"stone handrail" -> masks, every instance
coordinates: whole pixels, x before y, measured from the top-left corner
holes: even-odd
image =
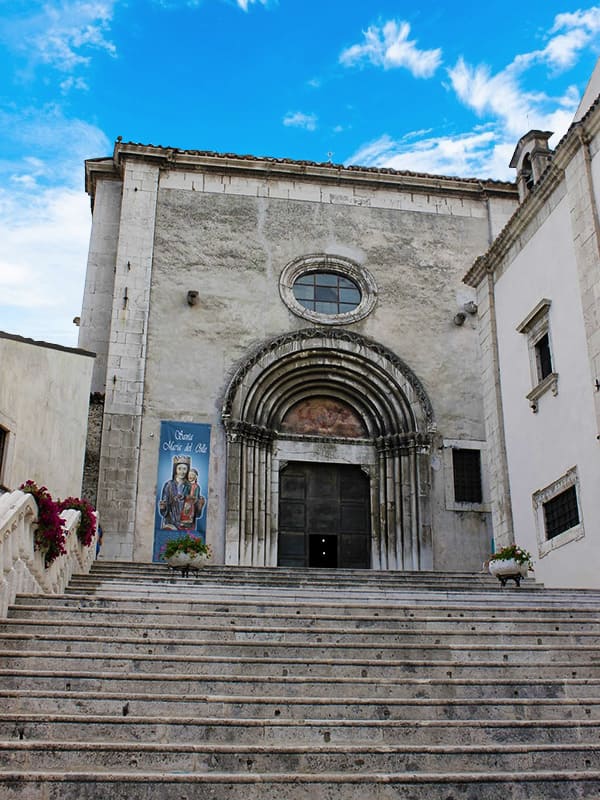
[[[88,573],[95,558],[95,542],[86,548],[80,543],[76,530],[81,513],[71,508],[60,513],[65,521],[67,553],[55,560],[49,567],[45,567],[43,554],[34,548],[34,534],[38,511],[37,505],[32,495],[16,490],[0,496],[0,618],[6,617],[9,605],[13,603],[18,593],[34,593],[57,594],[63,593],[73,573]]]

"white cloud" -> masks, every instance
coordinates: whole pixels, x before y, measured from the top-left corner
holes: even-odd
[[[261,4],[266,6],[270,0],[236,0],[237,4],[242,10],[247,11],[249,6],[257,2]]]
[[[107,37],[112,19],[116,0],[62,0],[62,2],[46,2],[39,11],[25,15],[6,15],[0,23],[0,38],[10,49],[24,57],[31,68],[41,65],[47,65],[59,71],[69,73],[88,64],[94,51],[103,51],[113,56],[117,53],[115,46]]]
[[[283,125],[291,127],[297,127],[312,131],[316,130],[317,124],[317,118],[315,114],[307,114],[300,112],[288,112],[283,119]]]
[[[483,127],[474,131],[453,136],[431,137],[414,141],[414,133],[397,140],[385,135],[359,149],[347,160],[346,164],[358,164],[364,166],[392,168],[398,170],[450,176],[473,177],[513,180],[514,176],[508,166],[514,147],[514,142],[498,141],[495,132],[492,128]]]
[[[72,346],[77,343],[77,331],[71,320],[80,313],[91,222],[89,200],[82,190],[84,158],[110,153],[110,144],[101,131],[80,120],[68,120],[55,106],[41,111],[29,110],[20,115],[0,114],[0,135],[6,143],[18,138],[26,155],[15,161],[0,161],[0,328],[13,333]]]
[[[528,130],[536,128],[553,130],[558,138],[566,132],[579,102],[579,97],[576,87],[571,87],[560,97],[551,97],[542,92],[528,90],[524,88],[527,70],[536,65],[544,64],[554,71],[563,70],[573,65],[581,51],[592,43],[600,33],[600,7],[593,7],[585,11],[579,11],[557,15],[547,37],[545,48],[517,55],[509,65],[494,75],[484,63],[472,67],[460,57],[455,66],[448,71],[452,87],[463,104],[471,108],[480,116],[491,115],[503,124],[512,135],[519,137]]]
[[[361,62],[368,61],[376,66],[381,66],[385,69],[403,67],[409,70],[415,78],[428,78],[432,76],[442,61],[442,49],[420,50],[416,45],[416,41],[408,39],[410,32],[410,26],[409,22],[389,20],[382,27],[371,26],[364,33],[364,43],[353,45],[342,52],[339,58],[341,64],[348,66]]]

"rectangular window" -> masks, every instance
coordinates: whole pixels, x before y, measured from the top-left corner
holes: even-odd
[[[3,481],[3,468],[5,459],[6,447],[7,449],[8,432],[4,428],[0,427],[0,486]]]
[[[551,539],[568,530],[576,526],[580,523],[577,499],[576,487],[573,485],[543,504],[545,530],[547,539]]]
[[[538,380],[541,381],[553,372],[549,336],[547,332],[534,344]]]
[[[452,448],[455,502],[482,503],[481,457],[479,449],[464,449]]]

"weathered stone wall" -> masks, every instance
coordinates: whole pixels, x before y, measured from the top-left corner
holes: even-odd
[[[101,199],[100,211],[95,211],[85,308],[94,309],[94,286],[101,287],[99,299],[103,314],[108,307],[105,294],[110,291],[110,328],[93,327],[98,352],[106,352],[106,400],[99,474],[98,504],[105,532],[104,555],[109,558],[149,560],[152,547],[160,420],[180,420],[212,425],[207,534],[218,560],[224,559],[227,488],[226,440],[220,410],[229,381],[249,354],[274,337],[320,324],[298,317],[283,300],[279,282],[285,267],[296,259],[319,254],[345,259],[370,273],[376,286],[374,307],[365,317],[339,327],[379,344],[404,361],[423,386],[432,406],[435,425],[424,452],[413,463],[420,492],[427,495],[426,539],[437,569],[477,568],[489,552],[489,490],[481,504],[457,508],[449,494],[448,449],[465,440],[479,447],[484,438],[477,315],[462,313],[462,326],[453,319],[476,294],[460,280],[476,256],[482,254],[513,211],[515,198],[512,188],[428,177],[356,172],[326,166],[267,163],[118,143],[114,160],[90,165],[96,197]],[[190,290],[199,294],[195,306],[186,302]],[[365,463],[375,462],[374,448]]]
[[[90,397],[84,467],[82,491],[82,497],[86,498],[95,508],[97,504],[97,491],[99,475],[100,458],[104,404],[104,395],[100,393],[93,393]]]

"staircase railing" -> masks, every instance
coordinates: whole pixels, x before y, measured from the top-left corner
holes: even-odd
[[[85,548],[75,533],[80,517],[80,512],[72,508],[60,513],[65,520],[67,552],[45,567],[44,554],[34,548],[34,535],[38,511],[37,505],[31,495],[17,490],[0,496],[0,618],[6,617],[8,608],[19,593],[62,594],[74,573],[88,573],[95,558],[95,543]]]

